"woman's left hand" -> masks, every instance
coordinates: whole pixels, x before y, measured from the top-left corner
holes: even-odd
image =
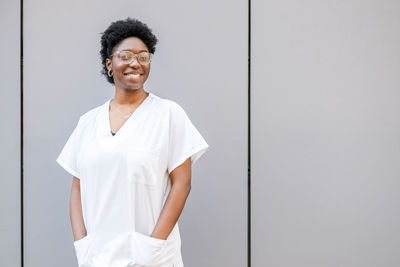
[[[137,232],[133,232],[134,235],[133,242],[132,252],[134,253],[133,257],[139,265],[146,265],[157,266],[162,263],[163,259],[162,255],[162,251],[167,241],[165,240],[156,238],[142,234]]]

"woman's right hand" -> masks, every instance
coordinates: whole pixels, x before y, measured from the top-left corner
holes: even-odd
[[[74,245],[76,254],[79,267],[83,267],[88,265],[86,265],[89,255],[90,245],[90,235],[87,235],[73,242]]]
[[[75,177],[73,177],[73,182],[71,190],[70,199],[70,217],[73,235],[74,237],[74,242],[78,241],[83,238],[87,235],[86,227],[85,227],[83,215],[82,210],[81,198],[80,183],[80,179]]]

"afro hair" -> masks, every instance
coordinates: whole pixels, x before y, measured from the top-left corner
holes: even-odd
[[[106,59],[111,57],[114,48],[121,42],[125,39],[129,37],[136,37],[142,40],[149,50],[150,53],[154,53],[156,49],[156,45],[158,40],[149,27],[138,19],[128,18],[124,20],[119,20],[111,23],[109,27],[102,33],[101,40],[101,48],[100,53],[103,67],[101,73],[106,77],[108,82],[114,84],[113,77],[109,77],[107,74],[108,70],[106,66]]]

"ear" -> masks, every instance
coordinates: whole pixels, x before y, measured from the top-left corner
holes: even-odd
[[[106,58],[106,65],[107,69],[108,69],[112,68],[112,63],[110,59],[108,58]]]

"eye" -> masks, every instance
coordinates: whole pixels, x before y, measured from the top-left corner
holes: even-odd
[[[122,60],[127,60],[131,58],[132,57],[131,53],[130,53],[126,51],[124,52],[119,53],[119,58]]]
[[[147,61],[148,60],[148,56],[146,55],[140,55],[139,59],[142,61]]]
[[[150,54],[146,52],[142,52],[144,53],[140,53],[139,58],[140,61],[144,62],[148,62],[150,59]]]

